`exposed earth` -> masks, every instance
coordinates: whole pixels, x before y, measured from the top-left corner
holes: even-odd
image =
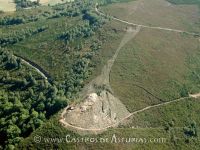
[[[110,72],[113,65],[116,59],[121,48],[128,42],[137,35],[141,28],[146,28],[158,30],[163,30],[167,32],[185,33],[192,36],[199,34],[182,30],[162,27],[143,25],[145,24],[138,24],[122,20],[115,17],[109,16],[98,10],[98,4],[96,4],[95,11],[100,15],[111,18],[115,20],[128,25],[128,26],[132,26],[126,29],[126,33],[121,42],[118,48],[113,56],[102,69],[101,75],[94,79],[89,84],[85,86],[80,94],[81,103],[72,105],[65,108],[61,116],[60,122],[66,127],[70,129],[79,133],[100,133],[106,130],[111,127],[116,127],[125,120],[133,115],[155,107],[157,107],[179,101],[183,100],[188,97],[184,97],[180,98],[154,105],[146,107],[137,111],[129,112],[119,99],[115,96],[112,89],[110,85]],[[189,97],[198,98],[200,94],[190,94]]]
[[[11,12],[16,10],[16,4],[12,1],[14,0],[0,0],[0,10],[2,11],[6,11]]]
[[[72,125],[71,127],[75,126],[91,130],[95,130],[96,129],[100,131],[102,131],[107,128],[113,126],[117,126],[120,121],[124,118],[130,114],[126,108],[121,102],[118,98],[113,95],[112,89],[109,82],[109,75],[113,64],[120,50],[130,39],[134,38],[139,31],[140,31],[140,27],[130,27],[126,29],[126,33],[123,38],[119,46],[114,55],[107,63],[103,68],[100,76],[99,76],[93,80],[87,85],[83,88],[83,90],[80,95],[81,103],[74,106],[71,106],[65,109],[65,110],[62,114],[60,122],[61,122],[67,126]]]

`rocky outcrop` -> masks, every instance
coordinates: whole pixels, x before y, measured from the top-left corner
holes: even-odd
[[[75,125],[79,127],[91,129],[98,128],[104,128],[111,125],[116,124],[129,113],[123,104],[116,98],[110,93],[106,91],[102,91],[99,96],[95,93],[92,93],[86,96],[86,97],[82,103],[75,105],[77,106],[70,107],[68,108],[66,113],[64,117],[65,117],[65,121],[72,125]]]

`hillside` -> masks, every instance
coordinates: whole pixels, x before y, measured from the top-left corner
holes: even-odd
[[[91,1],[87,0],[63,1],[40,1],[36,2],[24,1],[16,1],[18,11],[8,12],[1,12],[0,20],[0,125],[1,140],[0,149],[95,149],[117,149],[143,149],[147,150],[158,149],[162,150],[181,149],[199,149],[199,129],[200,121],[198,116],[200,108],[199,94],[200,90],[200,58],[199,50],[200,44],[199,0],[117,0]],[[4,3],[0,1],[0,5],[5,8]]]

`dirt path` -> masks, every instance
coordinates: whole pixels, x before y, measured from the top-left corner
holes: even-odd
[[[35,64],[34,66],[32,62],[31,64],[31,61],[26,61],[28,60],[21,57],[14,55],[12,55],[16,58],[20,58],[24,64],[28,65],[29,66],[35,70],[37,71],[35,72],[37,72],[46,80],[48,80],[48,75],[45,75],[48,73],[44,72],[44,70],[40,68],[42,67],[36,67],[39,66]]]
[[[103,128],[99,128],[89,129],[76,126],[66,123],[64,118],[61,118],[60,121],[64,126],[75,130],[88,131],[96,133],[105,131],[106,130],[109,128],[115,127],[119,125],[118,124],[123,122],[124,121],[128,119],[132,116],[139,113],[143,112],[150,109],[166,105],[180,101],[190,97],[194,97],[190,95],[189,97],[184,97],[170,101],[154,105],[148,106],[144,108],[133,112],[128,115],[120,120],[120,121],[116,123]],[[196,94],[193,95],[198,95],[194,98],[196,98],[200,97],[200,93]],[[67,110],[65,109],[62,114],[61,116],[63,116],[65,111]]]
[[[90,94],[93,93],[97,93],[97,87],[107,87],[102,89],[101,89],[100,93],[107,93],[110,98],[107,97],[101,97],[103,102],[109,101],[108,108],[109,107],[110,107],[110,111],[117,114],[117,118],[116,123],[109,123],[104,121],[103,126],[98,128],[94,123],[94,125],[82,125],[82,122],[78,123],[80,120],[85,120],[89,119],[81,113],[75,112],[74,113],[75,117],[74,118],[78,124],[76,124],[72,123],[71,118],[67,117],[68,113],[67,108],[65,108],[61,115],[60,123],[66,127],[74,130],[83,131],[97,132],[101,132],[105,130],[110,127],[117,126],[121,119],[122,119],[128,115],[130,115],[130,113],[118,98],[113,95],[112,89],[110,85],[110,75],[111,69],[120,51],[123,46],[137,35],[140,30],[139,26],[134,27],[136,28],[132,27],[128,28],[126,33],[122,39],[117,49],[116,50],[114,55],[110,58],[102,69],[101,74],[94,79],[87,85],[83,88],[80,94],[80,98],[81,102],[83,102],[85,97]],[[116,111],[112,106],[116,105],[115,106],[120,108]],[[82,117],[78,119],[76,116],[80,116],[82,114]],[[87,126],[88,128],[89,129],[83,128]],[[102,118],[97,119],[101,121]],[[112,102],[109,102],[111,100],[112,97]],[[99,125],[103,122],[98,122],[100,123]],[[101,116],[99,113],[99,117]],[[96,114],[95,110],[94,113]]]
[[[142,27],[138,26],[134,29],[131,27],[127,29],[127,32],[124,36],[115,53],[112,57],[112,58],[108,60],[106,64],[102,69],[101,74],[94,79],[87,85],[84,87],[80,95],[80,97],[84,97],[86,95],[90,93],[96,92],[96,88],[95,90],[94,85],[97,86],[106,86],[111,92],[112,90],[112,89],[109,82],[110,80],[110,75],[111,69],[121,49],[125,44],[136,36],[140,30],[140,28]]]
[[[195,93],[197,94],[189,94],[190,97],[195,98],[199,98],[200,97],[200,93]]]
[[[182,30],[175,29],[162,27],[149,26],[141,24],[138,24],[127,21],[117,18],[116,17],[107,15],[98,9],[98,2],[95,7],[95,11],[100,15],[103,16],[108,17],[117,21],[130,25],[139,26],[143,28],[147,28],[152,29],[161,30],[175,32],[180,33],[184,33],[195,36],[199,36],[199,34],[192,32],[190,32]]]
[[[120,44],[112,58],[109,60],[103,68],[101,74],[87,85],[84,87],[80,95],[82,95],[79,97],[83,97],[86,95],[90,93],[96,92],[95,89],[94,85],[99,86],[105,85],[113,94],[112,89],[109,82],[109,78],[111,69],[121,49],[125,44],[137,35],[141,28],[147,28],[161,30],[174,32],[181,33],[186,33],[192,35],[198,35],[195,33],[189,32],[181,30],[159,27],[154,27],[138,24],[133,23],[123,20],[117,18],[112,16],[108,16],[105,14],[101,12],[97,9],[98,4],[96,4],[95,11],[99,14],[106,17],[109,17],[120,22],[125,23],[132,26],[135,26],[136,28],[135,30],[131,28],[128,29]],[[150,109],[170,104],[170,103],[174,103],[191,97],[196,98],[200,97],[200,93],[198,94],[190,95],[186,97],[175,99],[171,101],[164,102],[154,105],[148,106],[142,109],[127,114],[127,115],[116,122],[112,124],[105,127],[99,128],[86,128],[74,125],[68,123],[65,117],[65,115],[67,112],[67,108],[65,108],[61,115],[60,123],[65,127],[76,131],[80,131],[94,133],[100,133],[107,130],[108,128],[117,127],[119,124],[128,119],[132,116]]]
[[[14,0],[0,0],[0,11],[8,12],[12,12],[16,11],[16,3],[15,5]]]
[[[100,133],[107,130],[108,128],[117,127],[119,124],[128,119],[132,116],[139,113],[143,112],[150,109],[166,105],[180,101],[190,97],[196,97],[194,98],[200,97],[200,93],[198,94],[190,95],[187,97],[180,98],[170,101],[164,102],[154,105],[148,106],[142,109],[130,113],[126,116],[117,122],[103,128],[85,128],[69,124],[70,123],[66,122],[64,115],[66,114],[67,110],[67,108],[65,108],[61,115],[61,119],[59,120],[62,125],[67,128],[78,131],[86,131],[92,133]],[[96,78],[90,83],[86,86],[84,90],[85,90],[83,94],[85,95],[87,93],[94,92],[93,84],[96,84],[100,85],[105,84],[110,86],[109,82],[109,75],[113,64],[116,59],[121,48],[131,39],[136,36],[140,29],[140,25],[135,31],[136,32],[132,33],[131,27],[129,30],[122,40],[118,48],[113,56],[110,60],[108,60],[107,64],[103,67],[101,75]],[[131,32],[132,34],[130,34]],[[112,87],[108,87],[110,88]]]

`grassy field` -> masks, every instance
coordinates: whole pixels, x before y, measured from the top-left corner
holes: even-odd
[[[0,0],[0,11],[5,11],[6,13],[6,11],[10,12],[11,11],[15,11],[16,7],[15,3],[11,0]]]
[[[132,126],[137,128],[137,126],[140,127],[154,127],[152,128],[160,127],[165,128],[170,127],[174,128],[179,127],[184,127],[188,126],[193,122],[191,121],[195,121],[198,126],[200,123],[199,117],[198,117],[200,105],[200,103],[199,99],[185,99],[185,100],[164,106],[163,106],[159,108],[154,108],[143,112],[139,114],[135,115],[131,118],[129,123],[129,127],[133,127]]]
[[[174,5],[164,0],[138,0],[134,1],[125,3],[119,3],[108,5],[104,7],[100,8],[104,12],[111,15],[125,20],[130,22],[147,25],[152,26],[158,26],[185,30],[190,31],[199,32],[199,26],[198,22],[199,16],[199,10],[197,5]]]
[[[186,35],[182,35],[175,33],[170,33],[162,31],[158,31],[146,29],[142,29],[137,36],[122,49],[112,69],[111,76],[111,84],[113,88],[115,93],[119,96],[120,100],[128,107],[131,112],[134,110],[153,104],[175,99],[181,97],[185,87],[189,93],[196,93],[200,91],[199,86],[199,82],[198,75],[195,78],[195,73],[198,74],[198,71],[195,69],[199,64],[199,60],[198,58],[199,54],[198,50],[199,50],[199,40],[191,36]],[[146,92],[144,89],[153,94],[154,97]]]

